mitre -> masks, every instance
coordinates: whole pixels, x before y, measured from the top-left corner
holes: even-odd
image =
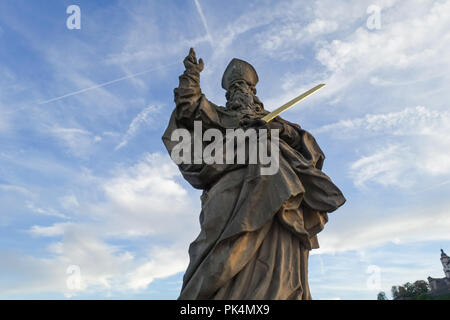
[[[222,80],[222,87],[227,91],[232,83],[239,80],[245,80],[249,85],[254,86],[256,85],[259,79],[257,74],[253,66],[246,62],[240,59],[234,58],[229,64],[226,69],[223,75]]]

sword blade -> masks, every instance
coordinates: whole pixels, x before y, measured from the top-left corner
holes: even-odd
[[[280,107],[266,115],[261,119],[265,121],[269,122],[279,115],[283,112],[295,105],[308,96],[325,86],[325,84],[320,84],[298,96]]]

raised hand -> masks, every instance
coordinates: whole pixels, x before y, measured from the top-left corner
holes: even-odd
[[[197,62],[196,54],[193,48],[190,48],[189,55],[185,58],[183,62],[187,71],[190,72],[199,73],[203,70],[204,66],[203,60],[201,59]]]

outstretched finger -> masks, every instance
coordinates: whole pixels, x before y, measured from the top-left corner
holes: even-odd
[[[191,59],[193,63],[197,64],[196,54],[193,48],[190,48],[189,54],[189,58]]]

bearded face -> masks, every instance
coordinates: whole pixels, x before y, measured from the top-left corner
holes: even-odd
[[[240,80],[234,82],[229,88],[226,94],[227,101],[226,106],[227,108],[235,110],[242,109],[250,109],[254,111],[258,111],[261,110],[260,102],[256,97],[253,90],[244,80]]]

